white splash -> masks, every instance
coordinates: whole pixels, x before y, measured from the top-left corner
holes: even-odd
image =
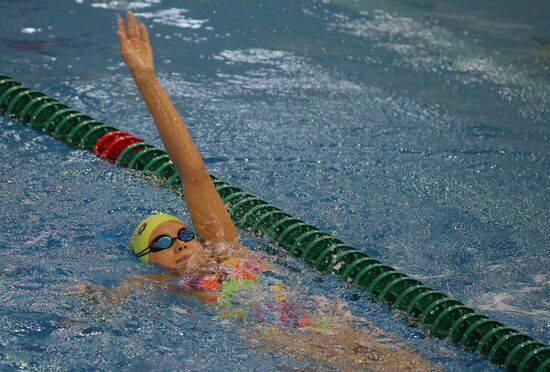
[[[43,31],[39,28],[28,27],[21,29],[21,32],[25,34],[30,34],[37,33]]]
[[[106,2],[97,2],[91,3],[91,6],[95,8],[124,10],[127,9],[141,9],[151,7],[151,4],[159,4],[161,0],[150,0],[138,1],[116,0]]]
[[[251,91],[260,90],[268,92],[290,92],[297,89],[304,90],[358,91],[362,88],[350,81],[338,78],[329,73],[319,66],[314,65],[307,59],[282,50],[271,50],[259,48],[253,48],[244,50],[224,50],[212,57],[216,60],[222,61],[229,65],[248,64],[256,66],[242,74],[236,74],[218,73],[218,77],[225,80],[229,86]]]
[[[188,13],[190,11],[186,9],[172,8],[168,8],[170,9],[165,9],[154,12],[150,12],[136,13],[136,17],[151,19],[156,23],[183,28],[198,29],[200,28],[209,21],[206,19],[195,19],[185,16],[184,13]]]

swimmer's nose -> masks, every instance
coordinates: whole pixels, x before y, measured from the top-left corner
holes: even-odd
[[[187,249],[187,245],[182,245],[184,246],[177,246],[176,248],[176,252],[180,252],[184,250],[185,249]]]

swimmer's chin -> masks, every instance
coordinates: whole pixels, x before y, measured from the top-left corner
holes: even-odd
[[[179,269],[186,269],[188,265],[189,259],[189,257],[182,257],[174,262],[174,268]]]
[[[175,261],[174,262],[174,268],[178,270],[185,270],[189,268],[190,263],[193,263],[193,266],[203,266],[207,262],[208,258],[207,254],[204,252],[195,252],[194,254],[188,255],[183,256]]]
[[[212,256],[212,252],[208,252],[201,250],[202,251],[195,252],[191,255],[182,260],[178,264],[179,270],[183,270],[190,273],[198,273],[213,272],[217,272],[219,268],[218,262],[215,257]]]

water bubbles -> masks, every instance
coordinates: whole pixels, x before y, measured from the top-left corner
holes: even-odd
[[[225,79],[229,85],[226,89],[232,91],[249,91],[266,92],[272,94],[289,94],[297,89],[318,91],[351,92],[358,92],[361,88],[351,81],[334,76],[318,66],[313,65],[306,59],[285,51],[256,48],[244,50],[224,50],[212,58],[221,61],[228,65],[251,65],[248,72],[244,74],[234,74],[218,73],[218,77]]]
[[[117,0],[105,2],[95,2],[91,3],[92,8],[111,9],[117,10],[138,9],[149,8],[152,4],[156,3],[160,3],[160,0],[149,0],[139,1]]]
[[[144,12],[136,13],[136,16],[143,18],[150,19],[154,22],[166,25],[182,28],[196,29],[200,29],[209,20],[205,19],[194,19],[183,15],[190,12],[188,9],[172,8],[168,9],[164,9],[158,10],[154,12]]]
[[[26,28],[21,29],[21,33],[26,34],[32,34],[41,32],[43,30],[40,28],[28,27],[24,27]]]

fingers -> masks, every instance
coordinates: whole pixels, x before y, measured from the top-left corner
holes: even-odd
[[[117,35],[118,35],[121,46],[122,47],[125,43],[127,41],[127,37],[124,25],[124,21],[120,18],[118,18],[117,21]]]
[[[127,17],[127,28],[124,21],[121,17],[117,19],[117,33],[119,40],[120,44],[120,48],[123,53],[129,48],[133,45],[133,40],[137,40],[147,44],[149,47],[149,39],[148,32],[146,26],[142,23],[138,22],[133,13],[129,10]]]
[[[117,21],[117,33],[122,34],[126,39],[126,33],[123,19],[122,18],[118,18]]]
[[[128,36],[130,39],[135,38],[139,38],[139,32],[138,23],[134,15],[131,11],[128,11],[127,19],[128,25]]]
[[[148,44],[149,44],[149,40],[148,31],[146,27],[143,23],[139,23],[140,35],[140,39],[144,42]]]
[[[117,33],[119,39],[120,49],[122,53],[123,53],[127,52],[128,42],[126,33],[124,28],[124,24],[123,20],[119,18],[117,21],[118,30]]]

